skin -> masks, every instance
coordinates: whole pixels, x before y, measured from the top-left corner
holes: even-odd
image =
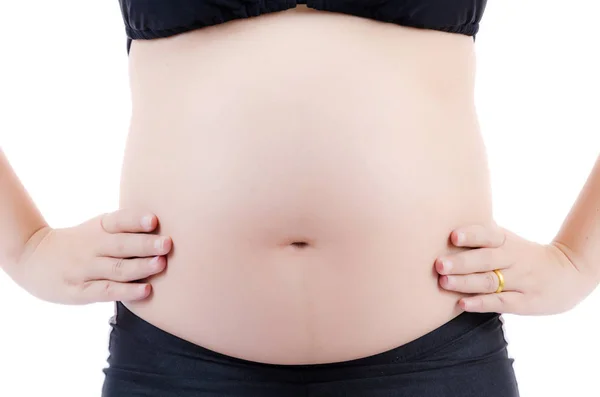
[[[557,234],[549,244],[542,244],[529,241],[495,225],[471,225],[453,230],[450,241],[457,247],[468,247],[473,249],[457,254],[436,258],[435,269],[440,274],[439,283],[445,290],[465,292],[473,295],[460,299],[459,304],[465,311],[480,312],[493,312],[523,314],[556,314],[572,309],[593,291],[600,281],[600,161],[599,157],[579,195]],[[500,281],[493,269],[500,269],[506,280],[503,292],[495,293]]]
[[[461,252],[479,252],[449,241],[448,236],[463,225],[492,225],[491,196],[484,146],[479,133],[473,93],[475,70],[473,40],[466,36],[408,28],[332,13],[321,13],[302,8],[211,27],[165,39],[133,42],[130,69],[133,111],[121,183],[121,209],[67,229],[50,229],[5,160],[0,164],[0,219],[9,219],[0,229],[0,249],[4,269],[24,288],[43,299],[64,303],[122,300],[140,317],[177,336],[226,354],[262,362],[289,364],[333,362],[374,354],[407,343],[450,320],[466,308],[464,294],[442,289],[432,265],[439,258],[457,259]],[[152,248],[159,236],[169,237],[163,246]],[[151,226],[139,226],[151,214]],[[531,256],[527,263],[539,261],[542,256]],[[163,256],[159,266],[150,259]]]
[[[129,283],[163,271],[166,264],[165,255],[171,250],[172,243],[169,237],[148,235],[158,224],[156,216],[147,211],[131,209],[124,209],[108,214],[101,215],[74,227],[55,229],[49,227],[10,165],[4,153],[0,150],[0,216],[3,226],[0,230],[0,267],[23,288],[40,299],[61,304],[83,304],[96,302],[120,300],[127,301],[146,298],[152,289],[149,283]]]
[[[492,221],[491,194],[486,158],[474,104],[475,55],[472,37],[403,27],[339,14],[300,9],[232,22],[160,40],[134,41],[129,58],[132,114],[121,179],[121,207],[149,209],[161,218],[160,233],[171,236],[174,244],[165,272],[149,279],[154,291],[146,300],[127,303],[128,308],[143,319],[179,337],[224,354],[255,361],[282,364],[310,364],[348,360],[375,354],[409,342],[451,320],[461,312],[457,302],[461,295],[440,289],[432,264],[437,256],[461,251],[449,243],[448,234],[459,225]]]

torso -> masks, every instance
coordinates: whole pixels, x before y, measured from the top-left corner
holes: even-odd
[[[126,304],[134,313],[170,333],[210,349],[239,358],[268,363],[299,364],[333,362],[362,357],[396,347],[427,333],[458,315],[458,295],[440,290],[433,267],[435,257],[452,250],[447,242],[450,231],[459,225],[492,221],[491,196],[484,145],[480,136],[474,101],[475,58],[472,36],[409,28],[346,15],[310,10],[300,6],[291,10],[226,23],[163,39],[134,42],[129,53],[133,111],[122,176],[121,206],[147,208],[159,216],[161,233],[173,237],[174,247],[166,272],[152,279],[153,293],[147,301]]]

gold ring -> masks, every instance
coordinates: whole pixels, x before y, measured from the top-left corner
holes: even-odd
[[[499,282],[499,284],[495,292],[495,293],[499,293],[503,291],[505,284],[504,276],[503,276],[502,272],[498,269],[492,271],[497,275]]]

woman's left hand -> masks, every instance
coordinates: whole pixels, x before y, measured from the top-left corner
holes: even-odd
[[[583,265],[574,262],[575,256],[567,247],[555,242],[545,245],[531,242],[495,225],[491,226],[471,225],[454,230],[451,234],[450,239],[453,245],[471,249],[437,258],[434,266],[439,275],[439,285],[447,290],[470,294],[460,300],[458,305],[466,311],[508,313],[527,315],[544,315],[561,313],[573,308],[595,289],[598,283],[598,276]],[[504,279],[504,285],[501,292],[497,292],[501,281],[494,270],[498,270]]]

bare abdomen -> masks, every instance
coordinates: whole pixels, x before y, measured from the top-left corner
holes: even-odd
[[[377,353],[413,340],[457,315],[457,295],[439,290],[433,268],[435,257],[449,250],[447,241],[450,230],[462,224],[492,220],[487,166],[472,100],[472,43],[454,35],[416,31],[346,16],[288,12],[199,31],[163,41],[134,43],[131,55],[133,115],[123,172],[121,205],[147,207],[159,216],[162,233],[173,237],[174,250],[165,273],[152,279],[154,293],[147,301],[128,305],[136,314],[169,332],[222,353],[251,360],[285,364],[341,361]],[[448,67],[431,65],[436,57]],[[386,47],[395,38],[397,46]]]

